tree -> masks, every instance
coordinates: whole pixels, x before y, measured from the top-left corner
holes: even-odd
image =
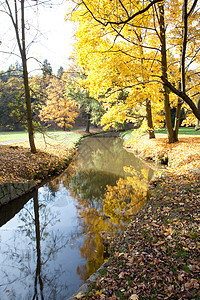
[[[158,68],[153,78],[148,79],[155,82],[155,78],[161,78],[164,83],[164,103],[169,142],[173,142],[177,140],[177,131],[181,105],[181,101],[178,99],[177,119],[175,131],[172,127],[170,108],[170,101],[169,89],[189,105],[196,117],[198,117],[198,110],[196,106],[189,96],[176,89],[174,85],[175,77],[173,79],[172,68],[167,61],[171,55],[170,51],[166,48],[166,41],[168,44],[170,40],[166,33],[168,29],[168,34],[175,28],[182,28],[180,13],[182,4],[178,1],[174,2],[151,1],[137,1],[137,3],[118,0],[114,2],[103,0],[98,2],[92,1],[85,1],[79,0],[76,4],[73,18],[78,16],[79,24],[85,18],[85,27],[88,26],[90,30],[92,42],[88,39],[90,45],[89,58],[90,59],[92,51],[92,47],[96,47],[97,37],[101,36],[103,43],[107,36],[110,42],[110,48],[104,49],[104,52],[115,51],[114,46],[118,41],[118,45],[123,39],[125,44],[126,54],[132,57],[127,49],[128,44],[134,45],[134,51],[138,46],[138,42],[136,42],[133,35],[140,32],[142,37],[145,37],[142,47],[147,51],[143,58],[148,59],[148,54],[154,51],[154,58],[160,53],[160,61],[162,69],[162,75]],[[176,43],[176,49],[181,47],[181,86],[185,86],[186,72],[185,61],[189,59],[193,62],[198,60],[199,44],[191,44],[191,37],[195,36],[197,41],[197,35],[195,35],[199,28],[195,22],[194,16],[198,19],[198,12],[194,12],[197,2],[192,0],[188,9],[187,0],[183,0],[183,33],[181,31],[179,43]],[[178,27],[176,22],[173,23],[169,16],[171,11],[179,15]],[[167,23],[165,24],[164,4],[167,8]],[[188,17],[193,18],[189,28],[188,26]],[[190,51],[186,54],[186,45],[190,45]],[[190,30],[190,39],[187,39],[188,27]],[[158,59],[151,59],[153,65]],[[177,69],[177,58],[174,62]],[[191,50],[196,49],[195,55]],[[98,56],[99,50],[94,54]],[[194,32],[194,24],[197,27]],[[83,40],[88,38],[83,36]],[[137,55],[135,59],[139,59]],[[80,40],[80,35],[77,36]],[[160,30],[158,31],[158,25]]]
[[[57,72],[57,76],[60,80],[61,79],[64,73],[64,69],[61,65]]]
[[[86,70],[88,85],[91,96],[101,100],[104,104],[104,108],[106,112],[102,119],[102,123],[105,128],[114,127],[131,122],[136,124],[146,118],[147,119],[150,138],[154,137],[152,115],[151,102],[160,99],[160,96],[155,97],[154,93],[148,96],[144,88],[145,84],[149,81],[152,72],[153,64],[153,55],[150,54],[151,58],[146,59],[144,51],[141,51],[141,40],[144,39],[140,33],[136,35],[133,30],[131,34],[129,30],[122,35],[121,31],[118,35],[122,38],[118,43],[116,40],[117,33],[112,28],[108,28],[101,30],[101,26],[95,25],[90,15],[84,12],[84,7],[81,11],[74,13],[73,20],[78,21],[79,25],[77,33],[77,46],[76,55],[78,64]],[[126,34],[131,38],[131,43],[127,39]],[[151,91],[156,89],[151,85]],[[150,85],[147,89],[150,90]]]
[[[26,110],[25,103],[23,79],[21,78],[15,77],[11,77],[6,81],[8,82],[4,82],[0,80],[0,88],[1,92],[0,97],[0,112],[1,110],[0,119],[0,127],[12,129],[10,128],[20,129],[24,127],[22,126],[26,126]]]
[[[51,64],[47,61],[49,60],[45,59],[42,66],[42,73],[44,78],[46,78],[47,75],[51,76],[52,74],[52,69]]]
[[[73,79],[73,77],[69,78],[68,82],[67,83],[67,97],[74,99],[80,109],[83,109],[86,114],[86,132],[88,132],[89,134],[90,128],[90,124],[99,125],[101,116],[103,115],[103,110],[102,103],[93,97],[91,97],[87,87],[86,81],[86,77],[83,73],[82,75],[80,70],[75,70],[74,67],[72,71],[70,72],[77,75]]]
[[[42,107],[41,111],[39,116],[42,121],[51,121],[55,122],[58,126],[63,128],[64,131],[68,127],[72,127],[72,123],[74,123],[74,121],[78,114],[77,111],[77,107],[74,101],[68,97],[66,95],[66,81],[64,77],[60,81],[57,77],[52,77],[50,81],[50,83],[47,88],[47,96],[46,105]]]
[[[22,61],[23,77],[25,93],[26,108],[27,118],[28,130],[29,140],[31,151],[32,153],[36,153],[36,149],[34,141],[34,132],[32,118],[31,100],[29,83],[27,63],[27,56],[26,39],[26,35],[25,12],[25,0],[20,0],[19,2],[15,0],[14,1],[13,8],[8,0],[6,0],[1,4],[0,11],[6,13],[10,18],[15,31],[16,39]]]

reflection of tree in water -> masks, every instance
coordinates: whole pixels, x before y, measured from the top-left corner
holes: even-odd
[[[67,178],[69,179],[65,181],[65,183],[69,189],[70,186],[70,191],[72,196],[75,198],[79,197],[82,201],[83,206],[85,202],[86,203],[87,207],[90,203],[91,207],[96,206],[102,206],[101,201],[107,184],[111,185],[115,184],[116,180],[120,178],[117,174],[116,176],[110,173],[106,173],[102,171],[98,171],[80,169],[74,176]]]
[[[106,232],[108,236],[112,235],[118,231],[123,229],[126,221],[130,220],[130,215],[134,214],[143,206],[146,201],[148,177],[152,175],[151,171],[145,169],[144,164],[133,155],[122,149],[122,144],[116,139],[110,143],[110,140],[98,139],[95,145],[89,144],[89,149],[86,147],[80,149],[77,165],[73,175],[70,168],[71,176],[66,179],[65,184],[70,190],[71,195],[76,199],[78,213],[80,217],[80,225],[85,236],[84,244],[80,249],[81,256],[88,260],[84,266],[77,267],[77,272],[84,281],[101,266],[104,261],[105,253],[102,236],[102,233]],[[122,168],[128,163],[132,162],[136,168]]]
[[[126,179],[121,178],[117,181],[115,186],[107,186],[107,190],[105,194],[105,198],[103,202],[103,211],[106,215],[110,217],[110,222],[117,224],[130,221],[132,215],[134,215],[143,207],[147,200],[148,186],[148,182],[152,175],[151,169],[142,169],[140,173],[132,166],[130,167],[124,167],[124,170],[130,174]]]
[[[32,200],[28,202],[24,209],[20,212],[19,217],[24,224],[16,231],[13,247],[7,246],[7,248],[4,252],[6,258],[2,267],[4,267],[4,279],[6,279],[7,283],[2,283],[1,286],[5,286],[12,300],[21,298],[26,299],[62,299],[66,298],[67,285],[62,283],[60,280],[61,274],[63,274],[62,266],[58,266],[52,273],[50,268],[49,263],[68,242],[65,236],[63,236],[58,230],[57,232],[49,231],[49,226],[53,225],[59,221],[57,215],[46,208],[45,199],[40,202],[38,200],[38,190]],[[18,288],[21,283],[25,290]]]

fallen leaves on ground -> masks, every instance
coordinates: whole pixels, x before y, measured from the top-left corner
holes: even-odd
[[[91,285],[88,293],[84,299],[183,299],[200,299],[200,180],[199,164],[200,160],[199,148],[200,143],[200,138],[180,138],[180,143],[168,144],[165,138],[159,138],[155,140],[148,140],[144,138],[134,146],[134,150],[145,158],[149,158],[153,159],[158,153],[162,156],[167,154],[171,159],[170,167],[162,171],[162,175],[157,176],[150,184],[151,198],[146,205],[132,220],[127,229],[111,242],[111,256],[103,271],[103,275],[99,277],[95,283]]]
[[[64,147],[63,144],[58,145],[58,144],[47,145],[43,142],[39,141],[37,143],[37,153],[35,154],[31,153],[28,146],[28,142],[19,143],[12,146],[0,146],[0,183],[15,182],[26,182],[30,180],[34,180],[39,181],[45,178],[49,175],[55,174],[57,172],[63,169],[74,151],[74,147]]]
[[[66,132],[66,136],[63,137],[58,135],[46,135],[42,138],[35,139],[35,141],[37,152],[36,154],[30,153],[29,142],[27,141],[16,143],[12,145],[0,146],[0,183],[19,182],[23,183],[31,180],[35,180],[37,184],[43,179],[48,176],[56,174],[65,168],[68,163],[74,152],[75,146],[82,136],[89,135],[83,130],[77,130],[74,132]],[[90,133],[96,133],[100,131],[100,129],[92,128]]]

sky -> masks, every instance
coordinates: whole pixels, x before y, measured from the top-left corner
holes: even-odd
[[[67,9],[67,4],[65,0],[62,5],[56,5],[46,8],[37,5],[26,13],[27,19],[30,24],[27,31],[27,41],[35,41],[29,45],[27,43],[28,49],[28,57],[35,57],[28,60],[28,68],[31,75],[40,74],[39,65],[35,59],[43,62],[46,58],[51,65],[55,74],[61,65],[65,70],[69,64],[69,58],[73,51],[74,35],[74,26],[72,22],[67,22],[64,20]],[[18,60],[21,64],[20,58],[14,55],[7,54],[3,54],[2,51],[9,52],[11,51],[17,53],[18,50],[12,25],[9,18],[1,13],[0,24],[0,40],[2,43],[0,46],[0,70],[6,71],[10,65],[15,63]],[[33,28],[39,29],[37,31]]]

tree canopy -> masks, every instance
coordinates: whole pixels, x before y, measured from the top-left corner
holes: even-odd
[[[177,141],[181,108],[183,104],[200,120],[200,113],[196,104],[199,93],[198,86],[193,84],[198,78],[198,70],[196,66],[199,62],[199,16],[197,1],[129,1],[123,0],[109,1],[105,0],[99,1],[80,1],[74,1],[75,6],[70,18],[77,23],[76,44],[76,51],[75,55],[77,63],[86,69],[89,92],[98,99],[103,99],[106,112],[101,123],[107,127],[114,126],[116,120],[121,123],[128,122],[134,122],[138,118],[143,121],[147,119],[146,127],[153,131],[154,126],[165,123],[168,131],[169,142]],[[173,107],[176,107],[176,114],[175,127],[173,128],[171,113]]]

